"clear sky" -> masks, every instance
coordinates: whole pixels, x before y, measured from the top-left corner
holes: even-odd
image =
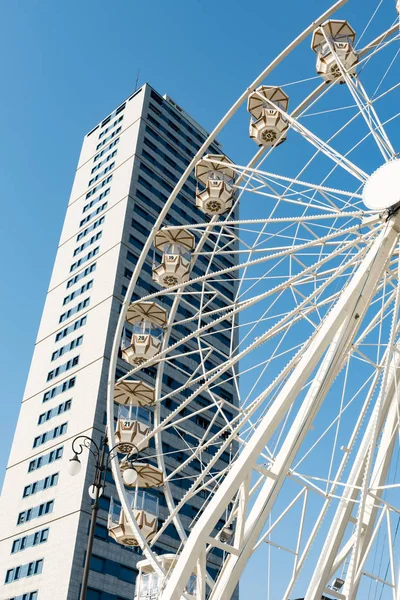
[[[105,1],[3,0],[0,11],[0,46],[2,83],[0,97],[0,161],[2,208],[0,226],[0,245],[3,288],[0,297],[0,376],[2,384],[0,438],[0,481],[5,469],[66,207],[83,136],[134,90],[138,72],[140,85],[147,81],[162,94],[167,93],[209,131],[267,63],[331,3],[327,0],[316,0],[248,3],[243,0],[156,0],[149,2],[130,0]],[[373,0],[363,0],[361,11],[367,7],[370,15]],[[242,600],[249,598],[252,585],[243,589]],[[357,2],[352,1],[347,10],[350,15],[355,13]],[[227,153],[238,156],[233,143]]]
[[[2,414],[0,444],[0,474],[1,480],[6,465],[59,237],[83,136],[133,91],[139,69],[139,85],[147,81],[162,94],[167,93],[206,128],[211,129],[241,93],[279,50],[330,3],[326,0],[308,0],[307,6],[294,0],[287,0],[286,4],[293,17],[282,31],[272,25],[267,3],[253,14],[246,10],[246,3],[238,0],[195,0],[153,1],[151,11],[147,2],[120,0],[111,4],[102,0],[55,2],[51,0],[7,0],[2,4],[0,44],[2,60],[2,92],[0,96],[0,118],[2,137],[0,156],[2,215],[0,226],[0,248],[3,288],[0,298],[1,339],[0,354],[0,375],[2,383]]]

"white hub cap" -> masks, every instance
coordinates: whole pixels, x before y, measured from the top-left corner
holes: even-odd
[[[385,164],[378,168],[370,177],[364,186],[362,194],[364,203],[367,208],[375,210],[381,210],[389,208],[400,202],[400,159],[396,159]]]

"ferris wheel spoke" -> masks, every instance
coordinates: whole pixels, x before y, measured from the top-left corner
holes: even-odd
[[[257,181],[262,185],[264,185],[266,181],[270,180],[275,183],[282,182],[298,186],[300,188],[306,188],[307,191],[311,190],[322,191],[328,194],[332,194],[352,198],[362,199],[362,195],[357,193],[333,188],[327,186],[302,181],[304,180],[289,177],[261,170],[257,168],[252,168],[236,164],[234,164],[230,167],[243,178],[251,177],[251,181]],[[286,186],[285,189],[291,190],[291,194],[299,194],[298,190],[292,190]],[[216,164],[223,164],[219,161],[212,161]]]
[[[236,220],[217,221],[213,223],[214,228],[231,228],[246,225],[261,225],[275,223],[297,223],[305,221],[324,220],[346,218],[358,218],[363,219],[365,216],[365,211],[359,211],[349,210],[348,212],[338,211],[330,209],[330,214],[326,213],[306,214],[298,217],[294,216],[287,216],[256,219],[244,219],[240,221]],[[192,231],[201,230],[210,224],[199,223],[187,225],[186,228]],[[379,216],[368,217],[369,224],[374,224],[379,221]],[[166,230],[174,231],[182,228],[182,226],[169,226]],[[208,255],[205,251],[201,250],[198,255]],[[257,230],[254,230],[253,233],[261,233]],[[247,231],[242,226],[241,230]],[[218,249],[218,254],[221,252]]]
[[[381,51],[383,47],[391,43],[392,43],[393,39],[398,39],[399,30],[398,19],[394,24],[373,40],[366,45],[361,49],[357,51],[359,57],[362,59],[358,64],[363,64],[363,61],[368,60],[371,56],[377,52]],[[392,38],[393,35],[396,38]]]
[[[326,42],[335,58],[342,77],[346,84],[360,112],[385,161],[387,162],[395,157],[396,153],[390,142],[376,111],[363,86],[359,77],[355,80],[347,71],[331,42],[328,38],[324,30],[323,33]]]
[[[241,479],[242,471],[251,469],[261,444],[265,446],[274,428],[292,403],[297,392],[306,381],[316,365],[319,345],[327,349],[330,336],[331,348],[338,348],[326,354],[318,373],[306,397],[311,403],[305,402],[295,418],[296,427],[292,428],[283,445],[280,457],[274,464],[275,476],[264,485],[250,512],[245,529],[245,538],[239,556],[232,555],[225,561],[222,571],[210,596],[215,600],[222,597],[221,593],[232,593],[249,554],[259,535],[274,499],[280,488],[277,484],[278,476],[282,484],[284,475],[288,472],[290,458],[294,455],[299,446],[307,428],[307,424],[314,415],[314,401],[318,397],[321,404],[323,396],[320,392],[322,388],[329,389],[326,378],[328,372],[330,381],[335,378],[337,369],[341,367],[344,349],[349,347],[367,309],[367,305],[365,301],[374,290],[384,271],[398,240],[398,235],[395,229],[390,228],[381,234],[369,251],[366,258],[353,278],[353,284],[345,290],[338,303],[331,312],[328,319],[316,333],[313,341],[301,358],[294,370],[251,440],[240,456],[232,470],[216,493],[212,501],[195,527],[178,561],[179,568],[176,576],[172,576],[165,591],[172,597],[177,585],[182,585],[182,573],[187,569],[191,569],[196,560],[196,555],[218,519],[222,506],[229,501],[237,490],[236,482]],[[344,315],[357,314],[356,320]],[[387,238],[387,244],[381,243]],[[347,305],[346,313],[342,310]],[[363,295],[365,300],[360,301]]]
[[[359,81],[358,79],[357,84],[360,90],[362,99],[367,110],[369,109],[371,116],[371,120],[374,125],[376,132],[380,135],[382,142],[383,147],[386,144],[387,151],[390,157],[390,158],[394,158],[397,154],[387,135],[385,130],[383,124],[380,119],[375,108],[375,103],[369,97],[360,79]]]
[[[241,303],[237,306],[228,306],[229,314],[234,314],[250,306],[288,286],[291,283],[285,282],[276,286],[272,289],[267,291],[252,299]],[[338,248],[322,258],[319,263],[309,267],[300,274],[293,276],[290,281],[293,283],[302,277],[306,272],[310,272],[317,267],[321,266],[346,249],[357,243],[357,240],[352,240],[346,244]],[[342,232],[333,232],[328,236],[319,239],[318,242],[314,241],[299,246],[296,251],[303,250],[313,247],[317,244],[326,243],[338,236],[347,233],[356,232],[360,226],[353,226]],[[167,350],[163,350],[154,357],[148,360],[142,365],[133,368],[117,380],[118,383],[126,379],[134,374],[142,368],[150,366],[165,357]],[[281,251],[271,255],[250,261],[240,265],[241,268],[249,264],[260,264],[278,257],[292,254],[294,251],[293,247],[287,250]],[[187,341],[199,334],[200,331],[189,334],[179,341],[169,347],[169,351],[174,350]],[[211,323],[204,326],[201,330],[201,332],[208,330],[213,324],[215,325],[226,319],[227,312]],[[217,272],[221,274],[240,268],[237,266]],[[155,293],[144,298],[152,299],[157,297],[160,293]],[[195,278],[196,282],[206,280],[207,276]],[[181,289],[185,287],[185,283],[174,287]]]
[[[254,348],[265,342],[270,337],[274,336],[290,317],[286,317],[272,327],[266,333],[261,336],[246,348],[232,358],[230,363],[210,371],[207,382],[209,386],[215,380],[233,364],[238,362],[240,358],[246,355]],[[236,313],[276,293],[281,289],[288,287],[286,282],[276,286],[271,290],[269,290],[259,296],[247,301],[239,306],[232,309],[232,313]],[[168,351],[164,350],[157,355],[157,359],[151,359],[147,361],[142,365],[131,370],[119,379],[118,382],[122,381],[134,374],[141,368],[145,367],[165,358]],[[310,301],[313,296],[317,296],[325,288],[329,285],[329,280],[321,284],[320,288],[312,293],[311,297],[304,300],[302,304],[295,309],[295,313],[299,313],[304,303],[305,307]],[[188,335],[180,341],[170,346],[169,351],[173,350],[192,338],[195,337],[197,332]],[[201,327],[202,332],[209,330],[213,325],[224,320],[225,315]],[[328,256],[320,260],[319,263],[321,265],[331,259],[332,255],[341,254],[341,248]],[[336,270],[337,275],[348,268],[348,264],[345,264]],[[190,398],[196,397],[207,384],[203,384]],[[304,272],[300,274],[292,277],[291,280],[293,282],[302,277]],[[314,264],[306,270],[310,272],[317,266]],[[366,250],[362,249],[356,256],[362,256]],[[181,404],[183,408],[191,400],[187,400]],[[202,377],[195,379],[193,383],[196,383]],[[164,421],[164,423],[171,417],[173,413]],[[350,246],[355,242],[350,242]]]
[[[347,158],[334,149],[327,143],[322,140],[284,110],[280,107],[275,105],[267,100],[270,106],[276,107],[278,111],[289,124],[293,130],[300,134],[303,138],[337,164],[363,183],[365,183],[368,178],[368,174],[358,167]]]

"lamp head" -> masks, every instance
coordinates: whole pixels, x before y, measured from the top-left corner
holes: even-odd
[[[137,479],[138,475],[135,469],[131,466],[130,467],[123,471],[123,480],[126,485],[131,486],[135,484]]]
[[[88,492],[89,496],[93,499],[95,499],[96,495],[96,491],[97,487],[95,485],[91,485],[88,489]],[[103,488],[104,487],[100,486],[98,488],[98,497],[102,496],[103,492]]]
[[[69,460],[68,469],[70,475],[73,476],[77,475],[80,472],[81,468],[81,463],[77,454],[75,453],[73,457]]]

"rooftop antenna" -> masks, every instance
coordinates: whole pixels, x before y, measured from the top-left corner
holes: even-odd
[[[138,84],[140,72],[140,69],[138,69],[136,79],[134,92],[135,91],[138,89]]]

